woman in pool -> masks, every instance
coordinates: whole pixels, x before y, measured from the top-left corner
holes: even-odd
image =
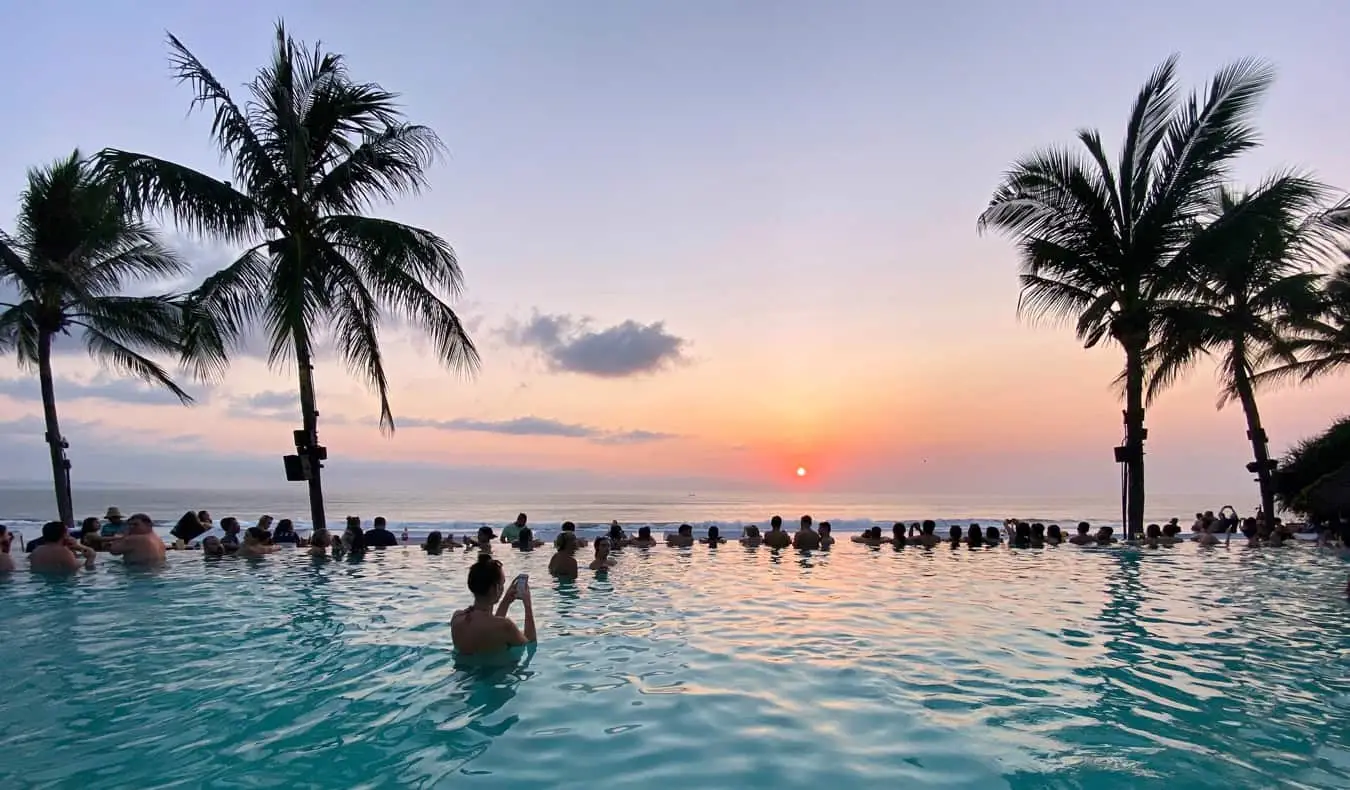
[[[727,541],[720,536],[720,530],[718,526],[713,525],[708,528],[707,537],[700,539],[700,543],[714,547]]]
[[[983,547],[983,535],[979,524],[972,524],[968,527],[966,543],[971,549]]]
[[[451,620],[451,636],[456,651],[465,655],[494,652],[535,642],[537,638],[530,592],[527,584],[507,586],[500,562],[485,553],[479,556],[468,572],[467,585],[474,598],[472,606],[454,613]],[[506,616],[512,602],[518,599],[524,606],[524,631]],[[495,614],[492,608],[497,603]]]
[[[260,558],[277,550],[275,546],[269,544],[266,531],[256,526],[248,529],[245,533],[245,537],[235,555],[242,558]]]
[[[1002,536],[998,528],[993,525],[985,529],[984,544],[988,547],[994,547],[999,546],[1002,542]]]
[[[1096,538],[1096,544],[1102,547],[1117,542],[1113,536],[1113,527],[1105,526],[1098,531]]]
[[[825,522],[821,522],[817,530],[818,535],[820,539],[820,547],[823,551],[828,549],[836,542],[832,535],[832,527],[829,521]]]
[[[1045,525],[1041,523],[1033,523],[1031,526],[1031,534],[1030,545],[1033,547],[1043,547],[1045,544]]]
[[[958,525],[952,525],[949,530],[949,538],[948,540],[950,548],[955,549],[960,548],[962,544],[963,532],[962,528]]]
[[[494,531],[491,526],[484,525],[479,528],[477,534],[476,538],[466,538],[464,542],[466,550],[476,547],[481,551],[486,553],[490,553],[496,536]]]
[[[633,538],[628,542],[630,546],[641,548],[650,548],[655,546],[658,542],[653,538],[650,526],[643,526],[638,529],[637,537]]]
[[[1045,544],[1048,546],[1059,546],[1063,541],[1063,534],[1060,528],[1057,524],[1052,524],[1047,528],[1045,538]]]
[[[1162,535],[1161,527],[1157,524],[1150,524],[1146,527],[1145,536],[1142,546],[1151,549],[1155,549],[1159,548]]]
[[[629,539],[627,535],[618,522],[612,521],[609,529],[608,536],[611,545],[611,549],[618,549],[627,543]]]
[[[200,521],[196,512],[187,511],[170,531],[170,535],[186,544],[192,542],[206,532],[206,528]]]
[[[749,525],[743,529],[743,533],[739,540],[741,545],[749,547],[758,547],[761,543],[761,535],[757,525]]]
[[[602,571],[607,570],[613,565],[613,561],[610,557],[610,544],[607,537],[599,537],[594,542],[594,547],[595,557],[588,567],[594,571]]]
[[[556,577],[565,578],[575,578],[578,574],[578,565],[574,555],[577,548],[576,536],[572,533],[561,533],[556,542],[556,552],[550,560],[548,568],[550,574]]]
[[[423,551],[429,555],[441,555],[443,548],[443,537],[439,530],[435,530],[430,532],[421,547]]]
[[[904,523],[900,522],[895,522],[892,528],[892,535],[889,541],[896,549],[904,549],[908,544],[908,540]]]

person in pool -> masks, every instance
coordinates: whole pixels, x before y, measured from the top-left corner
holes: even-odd
[[[757,547],[761,544],[762,540],[759,529],[756,525],[749,525],[743,529],[742,536],[738,539],[741,545],[749,547]]]
[[[474,599],[470,607],[453,613],[451,620],[451,633],[453,645],[458,653],[467,655],[497,652],[508,648],[538,642],[528,582],[507,586],[500,562],[487,554],[480,554],[468,571],[467,585]],[[518,599],[522,603],[524,611],[524,626],[523,630],[506,616],[511,604]]]
[[[11,572],[15,570],[16,565],[11,554],[11,550],[13,539],[13,533],[8,532],[6,525],[0,525],[0,572]]]
[[[629,546],[640,548],[650,548],[657,545],[657,541],[652,535],[650,526],[639,527],[637,536],[629,541]]]
[[[818,527],[817,532],[820,539],[820,549],[827,550],[836,542],[832,535],[832,528],[830,522],[822,522]]]
[[[984,542],[981,528],[979,524],[971,524],[967,531],[966,544],[972,549],[981,548]]]
[[[1096,541],[1097,545],[1104,546],[1115,543],[1116,541],[1113,535],[1114,531],[1112,527],[1104,526],[1097,532]]]
[[[1002,535],[997,527],[991,526],[985,529],[984,541],[984,545],[991,548],[998,546],[1002,543]]]
[[[105,544],[101,536],[101,521],[96,517],[89,517],[83,520],[78,538],[78,541],[82,544],[97,551],[105,550]]]
[[[421,547],[423,551],[429,555],[441,555],[443,548],[443,537],[440,531],[436,530],[430,532]]]
[[[333,543],[331,533],[326,529],[315,529],[311,536],[308,552],[311,557],[322,557],[328,554]]]
[[[527,514],[522,512],[518,514],[514,522],[503,528],[500,538],[501,543],[514,544],[518,542],[521,531],[525,529],[527,524]]]
[[[607,537],[599,537],[594,542],[594,549],[595,555],[593,560],[588,567],[594,571],[603,571],[607,570],[614,564],[610,556],[610,544]]]
[[[224,517],[219,524],[224,534],[221,538],[221,542],[227,553],[234,553],[240,547],[241,539],[241,529],[237,519],[234,517]]]
[[[68,533],[66,525],[60,521],[51,521],[44,525],[42,531],[42,542],[29,553],[29,566],[32,571],[44,573],[71,573],[77,571],[82,567],[86,569],[94,569],[96,553],[91,549],[75,541]]]
[[[196,512],[186,511],[170,531],[170,535],[186,544],[194,541],[207,531],[201,523]]]
[[[936,535],[936,523],[932,520],[924,520],[921,527],[921,532],[917,537],[915,542],[924,548],[930,549],[941,543],[941,539]]]
[[[813,529],[813,518],[809,515],[803,515],[800,520],[799,530],[793,536],[792,543],[793,547],[799,550],[818,550],[820,546],[819,534]]]
[[[866,530],[862,533],[851,538],[851,542],[872,546],[879,546],[885,542],[881,527],[875,526]]]
[[[125,534],[113,539],[108,551],[114,555],[121,555],[125,565],[148,567],[153,567],[165,564],[166,554],[164,543],[154,532],[152,522],[149,516],[143,513],[136,513],[128,520]]]
[[[777,515],[772,517],[769,532],[763,536],[763,542],[771,548],[778,549],[788,548],[792,542],[792,537],[782,529],[782,518]]]
[[[615,520],[611,522],[608,535],[612,550],[620,548],[628,542],[629,538],[618,522]]]
[[[949,530],[949,537],[948,541],[951,549],[956,549],[961,547],[963,543],[963,529],[958,525],[952,525]]]
[[[277,524],[276,528],[273,532],[271,538],[272,543],[278,545],[289,545],[294,546],[299,544],[299,535],[295,532],[293,523],[291,519],[281,519]]]
[[[679,526],[677,533],[674,535],[666,535],[666,541],[668,546],[678,548],[691,547],[694,543],[694,538],[692,532],[692,526],[686,523]]]
[[[1050,546],[1059,546],[1063,541],[1063,534],[1060,527],[1056,524],[1052,524],[1047,528],[1045,536],[1045,545]]]
[[[105,522],[101,528],[101,536],[105,538],[109,538],[125,533],[127,525],[123,519],[121,511],[116,507],[109,507],[105,515]]]
[[[578,574],[578,565],[574,555],[577,549],[576,536],[572,533],[563,533],[558,536],[555,553],[549,562],[548,570],[551,575],[560,578],[575,578]]]
[[[1075,535],[1069,539],[1069,543],[1080,546],[1093,545],[1096,541],[1090,533],[1090,524],[1087,522],[1080,522],[1077,526]]]
[[[561,526],[561,532],[565,532],[573,534],[578,548],[586,547],[587,543],[586,539],[576,535],[576,526],[574,522],[570,521],[565,521]],[[557,537],[555,539],[555,547],[559,545]],[[560,532],[559,538],[562,536]]]
[[[261,558],[276,551],[277,547],[268,542],[267,532],[260,527],[254,526],[246,530],[244,539],[236,553],[236,557],[251,559]],[[351,550],[356,553],[355,541]]]
[[[492,545],[496,537],[494,530],[490,526],[484,525],[478,529],[476,538],[470,538],[466,537],[464,543],[466,550],[477,547],[481,552],[491,552]]]
[[[908,539],[905,524],[901,522],[894,522],[892,529],[892,534],[889,541],[895,549],[902,549],[908,546]]]
[[[718,526],[714,525],[708,527],[707,537],[698,540],[702,544],[714,547],[727,542],[720,535],[720,530]]]
[[[532,529],[525,527],[519,531],[514,547],[523,551],[530,551],[545,545],[543,540],[536,539],[533,534]]]

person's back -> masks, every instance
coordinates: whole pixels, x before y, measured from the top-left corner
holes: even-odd
[[[921,532],[916,539],[915,542],[925,548],[932,548],[939,544],[942,540],[936,534],[936,523],[931,520],[926,520],[922,523]]]
[[[647,548],[654,547],[657,542],[653,537],[649,526],[640,526],[637,536],[630,541],[629,545],[640,548]]]
[[[763,543],[772,548],[778,549],[785,548],[791,545],[793,538],[779,527],[774,527],[767,533],[763,535]]]
[[[577,546],[576,539],[573,533],[568,532],[559,534],[557,541],[557,550],[549,562],[549,573],[554,576],[565,578],[575,578],[578,574],[578,564],[574,556]]]
[[[820,548],[820,539],[819,535],[812,527],[812,520],[810,516],[803,516],[801,520],[799,531],[793,536],[792,545],[799,550],[814,550]]]
[[[153,532],[153,525],[148,515],[136,512],[127,522],[127,530],[124,536],[114,539],[109,549],[110,553],[122,556],[124,564],[148,567],[163,565],[166,560],[166,551],[163,541]]]
[[[1078,524],[1076,534],[1068,540],[1070,543],[1076,545],[1090,545],[1096,542],[1094,538],[1089,534],[1090,526],[1087,522],[1082,522]]]
[[[500,562],[487,554],[480,554],[468,573],[468,586],[474,597],[473,605],[453,614],[451,620],[451,633],[453,645],[458,653],[465,655],[495,652],[537,641],[536,632],[528,584],[506,586]],[[523,632],[513,621],[506,617],[510,604],[517,599],[524,604],[525,622]],[[495,612],[491,607],[500,600]]]
[[[384,517],[375,517],[372,529],[364,533],[366,546],[372,548],[382,548],[395,547],[399,545],[397,537],[387,527],[387,523]]]
[[[53,521],[44,525],[40,544],[33,548],[29,555],[29,566],[32,571],[46,573],[73,573],[82,567],[93,568],[95,554],[93,550],[79,544],[69,537],[65,524],[59,521]],[[85,555],[83,563],[76,555],[77,550]]]
[[[679,548],[692,547],[695,542],[692,532],[692,525],[688,524],[682,524],[675,535],[667,535],[666,541],[669,546]]]

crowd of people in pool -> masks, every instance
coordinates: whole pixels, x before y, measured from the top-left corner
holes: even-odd
[[[345,530],[338,536],[320,528],[308,536],[299,535],[291,520],[261,516],[253,526],[244,528],[236,517],[225,517],[216,525],[207,510],[186,512],[169,531],[174,543],[166,546],[157,535],[151,517],[141,512],[126,518],[113,506],[102,518],[86,518],[75,536],[59,520],[45,524],[41,536],[26,543],[30,569],[74,571],[94,564],[98,551],[121,556],[127,564],[148,565],[163,563],[168,549],[200,550],[205,557],[263,557],[286,546],[304,549],[313,556],[359,556],[370,550],[409,544],[407,529],[400,538],[389,530],[386,518],[376,517],[368,530],[357,516],[348,517]],[[1162,548],[1192,539],[1202,546],[1230,543],[1238,534],[1248,547],[1282,546],[1297,536],[1291,526],[1276,518],[1268,521],[1259,515],[1242,520],[1231,507],[1197,514],[1187,536],[1176,517],[1165,524],[1149,524],[1141,535],[1119,536],[1111,526],[1095,528],[1083,521],[1071,529],[1009,518],[1000,525],[953,525],[940,534],[936,521],[896,522],[888,533],[876,525],[848,538],[849,542],[870,546],[979,549],[1006,545],[1018,548],[1038,548],[1062,545],[1095,546],[1129,545],[1147,548]],[[659,537],[646,525],[630,534],[613,521],[607,533],[595,538],[591,569],[603,569],[611,561],[610,552],[621,547],[720,545],[730,542],[716,525],[708,527],[705,536],[696,537],[689,523]],[[499,534],[486,524],[464,539],[432,530],[420,547],[430,555],[460,549],[490,552],[495,545],[530,551],[544,547],[522,513]],[[772,549],[827,550],[837,543],[830,522],[817,523],[806,514],[795,531],[784,530],[782,517],[774,516],[764,532],[755,525],[745,526],[735,541],[746,547],[765,546]],[[577,574],[576,551],[589,543],[569,520],[552,543],[556,551],[549,568],[556,575]],[[1350,549],[1350,518],[1314,524],[1319,545]],[[10,550],[14,536],[0,524],[0,571],[14,568]]]
[[[290,520],[264,516],[245,530],[235,517],[223,518],[216,527],[207,511],[186,512],[169,531],[174,541],[168,547],[155,531],[152,519],[142,512],[125,519],[115,506],[102,518],[85,518],[76,537],[59,520],[45,523],[41,536],[24,545],[31,571],[70,573],[93,566],[100,550],[121,557],[126,565],[151,567],[164,564],[169,549],[196,550],[209,559],[226,557],[262,558],[289,545],[316,557],[359,558],[368,551],[409,544],[407,529],[399,539],[383,517],[374,518],[370,529],[363,529],[360,517],[350,516],[341,536],[322,528],[303,538]],[[1227,506],[1218,512],[1197,513],[1188,537],[1175,517],[1166,524],[1149,524],[1141,535],[1118,537],[1111,526],[1094,529],[1083,521],[1071,531],[1052,524],[1009,519],[1001,525],[951,525],[943,536],[934,520],[894,524],[888,534],[878,525],[848,537],[849,542],[871,547],[983,550],[1005,545],[1016,548],[1129,545],[1156,550],[1193,539],[1200,546],[1227,544],[1239,533],[1248,547],[1281,547],[1297,536],[1290,525],[1258,516],[1242,520]],[[492,555],[496,547],[530,552],[545,546],[528,525],[527,515],[522,513],[498,535],[492,526],[481,526],[475,535],[462,538],[432,530],[419,548],[431,556],[458,549],[479,552],[466,580],[475,602],[451,616],[451,632],[456,649],[467,656],[535,642],[537,637],[527,576],[523,574],[507,585],[500,561]],[[619,548],[717,546],[729,543],[716,525],[707,528],[705,537],[696,537],[689,523],[658,539],[647,525],[630,534],[614,521],[606,533],[591,540],[594,554],[587,569],[603,573],[615,563],[611,552]],[[817,523],[805,514],[794,532],[785,531],[781,517],[775,515],[762,533],[756,525],[746,526],[736,540],[741,546],[810,551],[829,550],[838,542],[829,522]],[[576,578],[581,570],[575,553],[589,543],[569,520],[554,540],[547,572],[557,578]],[[1350,518],[1312,525],[1319,546],[1350,550]],[[15,570],[11,549],[15,535],[0,524],[0,571]],[[522,627],[506,616],[516,600],[525,608]]]

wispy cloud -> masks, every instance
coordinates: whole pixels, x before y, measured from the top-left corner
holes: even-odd
[[[600,330],[592,329],[590,319],[570,316],[541,314],[536,311],[528,321],[510,320],[498,333],[508,344],[536,350],[552,371],[577,373],[602,378],[619,378],[657,372],[684,361],[684,349],[688,341],[667,331],[662,321],[643,324],[631,319]]]
[[[91,399],[138,405],[179,405],[179,399],[164,388],[152,387],[134,379],[116,378],[102,372],[87,382],[60,377],[53,382],[58,403],[66,401]],[[0,394],[17,400],[37,402],[41,398],[37,378],[0,378]],[[204,402],[210,395],[209,390],[194,395],[198,402]]]
[[[418,418],[404,418],[396,420],[398,427],[435,429],[446,431],[490,433],[517,436],[535,436],[585,439],[599,444],[634,444],[661,441],[676,437],[672,434],[641,430],[608,430],[582,424],[568,423],[551,419],[532,416],[527,416],[495,421],[460,418],[450,420],[438,420]]]

